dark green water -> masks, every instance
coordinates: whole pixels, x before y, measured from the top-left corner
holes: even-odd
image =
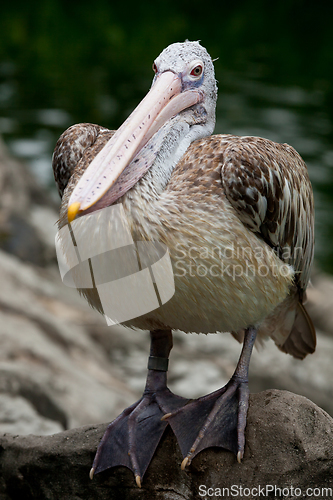
[[[274,2],[261,0],[225,2],[171,1],[156,5],[152,2],[114,2],[103,0],[88,1],[33,0],[29,2],[17,1],[2,6],[0,20],[0,132],[13,153],[26,160],[45,186],[52,187],[51,154],[57,138],[64,129],[75,122],[93,122],[116,129],[148,90],[152,76],[151,63],[163,48],[174,41],[200,40],[214,58],[220,58],[215,63],[219,89],[216,132],[263,136],[281,142],[287,142],[296,148],[307,162],[315,192],[316,210],[316,260],[324,270],[333,273],[333,2],[307,2],[294,0]]]

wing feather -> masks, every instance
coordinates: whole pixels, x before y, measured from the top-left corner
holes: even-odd
[[[234,139],[224,151],[224,160],[221,172],[223,186],[228,200],[235,209],[243,223],[262,238],[279,256],[286,263],[294,267],[296,275],[295,280],[301,294],[305,291],[310,275],[310,270],[313,258],[314,238],[314,207],[312,190],[306,166],[302,159],[292,147],[286,144],[278,144],[266,139],[251,137],[240,137]]]
[[[88,123],[81,123],[69,127],[59,138],[56,144],[52,160],[52,165],[55,179],[60,197],[62,197],[65,189],[77,166],[86,151],[93,146],[101,135],[110,133],[109,130],[97,125]]]
[[[261,334],[271,336],[281,350],[302,360],[308,353],[314,352],[316,345],[316,338],[314,326],[302,303],[309,280],[314,248],[314,206],[312,189],[305,163],[294,149],[286,144],[278,144],[265,139],[249,137],[234,138],[225,150],[223,165],[221,171],[222,182],[227,198],[238,214],[241,221],[265,241],[277,254],[285,262],[293,267],[295,271],[294,284],[289,295],[264,321],[259,330]]]

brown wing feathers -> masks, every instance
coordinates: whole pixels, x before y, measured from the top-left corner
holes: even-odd
[[[276,343],[284,351],[300,358],[315,350],[315,331],[311,320],[302,305],[303,295],[309,281],[311,264],[313,259],[314,235],[314,209],[312,189],[305,164],[296,151],[288,145],[275,143],[265,139],[249,137],[234,138],[225,150],[221,172],[222,182],[227,198],[244,224],[259,235],[278,254],[280,258],[295,269],[295,289],[300,303],[295,302],[295,322],[287,338],[280,342],[277,335]]]
[[[75,174],[77,178],[78,171],[77,167],[84,154],[96,141],[99,136],[106,133],[113,134],[108,130],[95,124],[85,123],[80,123],[70,127],[61,135],[56,144],[52,161],[54,176],[61,198],[65,189],[70,179],[76,170]]]

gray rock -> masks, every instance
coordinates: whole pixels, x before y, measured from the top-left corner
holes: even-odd
[[[255,490],[249,495],[251,488],[269,488],[266,496],[270,498],[296,498],[301,491],[301,497],[307,499],[313,498],[313,493],[322,500],[332,496],[333,454],[333,419],[306,398],[282,391],[267,391],[251,396],[246,435],[247,441],[243,463],[238,465],[234,454],[218,448],[205,450],[196,457],[187,471],[181,471],[180,466],[182,458],[173,434],[167,430],[143,480],[142,490],[136,486],[132,472],[123,467],[108,470],[95,476],[92,482],[88,476],[95,450],[106,426],[89,426],[45,437],[29,436],[22,437],[9,435],[0,436],[2,480],[0,484],[1,499],[64,499],[135,500],[194,500],[222,496],[227,499],[235,497],[232,493],[238,492],[238,498],[259,498]]]
[[[307,291],[307,295],[308,299],[307,308],[317,328],[318,328],[327,335],[333,338],[333,281],[332,276],[327,275],[318,271],[314,271],[312,278],[312,282]]]
[[[75,290],[66,289],[61,283],[60,276],[56,273],[38,269],[0,251],[0,392],[23,397],[32,405],[41,417],[52,419],[61,424],[62,428],[69,428],[90,423],[106,421],[114,418],[135,399],[136,395],[121,378],[117,368],[111,365],[106,351],[94,341],[90,334],[90,330],[98,317],[76,294]],[[22,432],[21,425],[16,432]]]
[[[35,223],[37,217],[44,220],[53,212],[53,222],[57,221],[57,213],[58,203],[40,187],[37,181],[23,163],[11,157],[0,137],[0,248],[19,257],[20,259],[40,265],[45,265],[55,260],[55,251],[51,249],[43,230],[37,227]],[[41,210],[45,212],[45,218],[39,214]]]
[[[63,428],[60,422],[42,417],[36,410],[32,404],[28,402],[25,398],[2,393],[0,396],[0,434],[10,433],[27,434],[32,434],[47,435],[61,432]]]

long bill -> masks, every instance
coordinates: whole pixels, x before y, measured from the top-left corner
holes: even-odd
[[[201,101],[202,97],[199,91],[194,90],[182,91],[182,84],[181,77],[170,71],[158,75],[154,84],[149,92],[137,107],[96,156],[81,177],[70,198],[68,205],[68,222],[72,221],[78,213],[84,212],[97,203],[111,188],[134,157],[145,145],[156,132],[171,118],[183,110]],[[138,179],[133,170],[133,183],[127,183],[126,190],[130,189]]]

